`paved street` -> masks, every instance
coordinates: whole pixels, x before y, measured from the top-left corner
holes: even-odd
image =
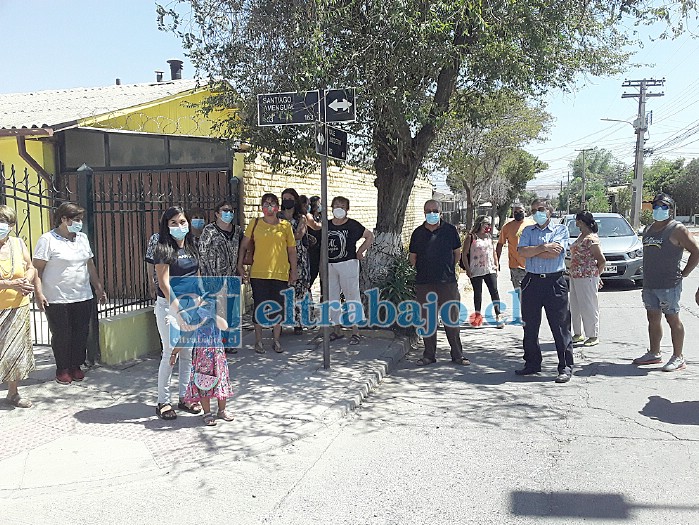
[[[44,356],[40,377],[24,390],[37,404],[31,411],[0,410],[0,515],[7,524],[87,523],[197,523],[203,520],[246,524],[561,523],[691,524],[699,522],[699,484],[696,473],[699,456],[699,411],[697,341],[699,337],[699,309],[692,300],[699,280],[695,275],[685,282],[682,315],[686,325],[688,368],[680,373],[662,373],[659,365],[637,368],[630,361],[645,351],[647,340],[639,289],[608,284],[602,294],[602,344],[578,354],[575,375],[569,385],[555,385],[556,360],[550,335],[542,330],[545,347],[544,370],[539,376],[517,378],[512,371],[521,365],[520,327],[464,329],[463,339],[472,367],[453,367],[444,351],[438,364],[420,369],[413,364],[419,353],[413,349],[353,413],[348,410],[404,350],[401,344],[380,333],[367,337],[356,351],[342,345],[335,352],[333,373],[320,371],[320,351],[300,340],[283,356],[258,356],[244,349],[230,366],[237,394],[233,404],[238,420],[212,429],[202,428],[199,416],[182,415],[173,425],[153,417],[156,358],[118,369],[100,368],[90,372],[85,383],[64,388],[48,380],[50,363]],[[501,293],[511,288],[504,274],[500,280]],[[668,333],[662,344],[667,358],[670,344]]]

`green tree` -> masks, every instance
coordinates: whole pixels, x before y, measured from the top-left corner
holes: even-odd
[[[607,188],[630,183],[630,174],[628,166],[616,159],[611,151],[601,148],[595,148],[591,151],[580,152],[571,164],[573,178],[570,187],[566,189],[561,198],[570,199],[570,210],[577,212],[582,208],[582,192],[583,170],[584,164],[585,192],[585,207],[590,211],[604,212],[609,211],[607,196]],[[590,203],[594,201],[594,206]]]
[[[358,88],[357,111],[359,122],[353,127],[354,160],[374,167],[378,192],[376,246],[367,260],[371,283],[380,280],[392,255],[398,252],[406,207],[418,171],[451,109],[455,107],[478,109],[480,96],[504,87],[525,96],[541,94],[552,88],[569,89],[578,74],[603,75],[622,71],[635,38],[633,24],[668,20],[668,33],[682,31],[685,18],[696,10],[693,0],[673,0],[660,9],[651,0],[542,0],[538,2],[461,0],[241,0],[168,0],[167,5],[156,5],[159,28],[177,33],[200,77],[212,81],[226,79],[202,110],[237,107],[236,115],[218,130],[222,136],[235,137],[266,153],[273,164],[314,162],[313,130],[308,127],[257,128],[256,123],[256,95],[260,93],[351,86]]]
[[[535,156],[521,149],[517,149],[504,160],[500,171],[501,175],[509,182],[509,187],[505,205],[498,207],[499,224],[503,225],[509,213],[511,203],[517,201],[522,202],[527,210],[531,202],[536,196],[529,198],[526,191],[526,184],[535,178],[537,174],[547,169],[549,165],[540,160]]]
[[[675,159],[671,160],[661,158],[656,160],[648,167],[644,168],[643,179],[643,188],[644,200],[650,201],[658,193],[662,192],[670,194],[673,193],[673,187],[675,183],[685,172],[684,159]]]
[[[540,105],[528,102],[517,94],[501,90],[483,99],[478,109],[478,122],[469,121],[467,117],[456,113],[448,120],[431,149],[431,157],[436,165],[447,172],[447,182],[455,193],[463,190],[467,205],[466,226],[471,226],[476,206],[482,201],[490,200],[495,206],[504,203],[512,184],[501,172],[502,167],[509,157],[516,156],[522,145],[541,138],[552,118]]]
[[[672,193],[676,202],[678,214],[692,216],[699,211],[699,159],[693,159],[686,167],[686,168],[675,180],[672,189]]]

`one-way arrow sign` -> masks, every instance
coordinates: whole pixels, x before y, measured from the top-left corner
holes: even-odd
[[[327,126],[327,143],[326,140],[326,134],[323,126],[316,127],[316,152],[321,155],[325,155],[340,160],[346,160],[347,152],[347,133],[340,129]]]
[[[329,89],[324,91],[323,118],[324,122],[352,122],[356,121],[355,88],[348,88],[346,89]]]

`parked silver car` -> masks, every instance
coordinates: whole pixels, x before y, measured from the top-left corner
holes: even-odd
[[[601,248],[606,260],[605,270],[601,276],[603,280],[630,280],[642,285],[643,275],[643,248],[641,240],[627,221],[622,215],[614,213],[593,213],[594,218],[599,228],[598,235],[600,239]],[[563,217],[562,222],[568,228],[571,244],[581,233],[575,224],[575,215],[570,214]],[[570,251],[566,255],[566,265],[570,265]]]

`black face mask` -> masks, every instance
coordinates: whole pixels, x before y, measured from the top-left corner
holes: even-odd
[[[292,199],[284,199],[282,202],[282,209],[293,209],[295,206],[295,201]]]
[[[516,221],[520,221],[524,219],[525,215],[524,212],[515,212],[513,216]]]

